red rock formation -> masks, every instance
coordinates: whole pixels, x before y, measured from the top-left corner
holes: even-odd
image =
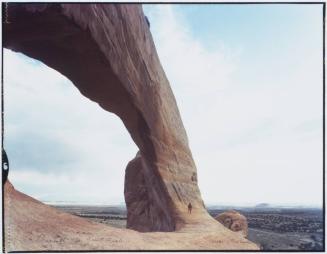
[[[9,3],[5,10],[6,15],[3,30],[3,46],[39,60],[68,77],[84,96],[96,102],[104,109],[119,115],[139,149],[137,156],[127,165],[125,181],[125,196],[128,212],[128,227],[142,231],[179,231],[167,233],[139,233],[129,229],[120,230],[88,221],[60,212],[17,191],[8,182],[5,187],[5,232],[7,250],[69,250],[122,249],[257,249],[257,246],[225,228],[211,217],[204,208],[197,182],[196,168],[188,144],[187,138],[171,88],[159,61],[149,29],[140,5],[131,4],[20,4]],[[192,214],[188,214],[187,207],[189,203],[193,204]]]
[[[258,250],[257,246],[234,232],[226,229],[219,223],[212,223],[209,231],[206,225],[178,232],[167,232],[141,233],[133,230],[113,228],[107,225],[93,222],[86,219],[68,214],[46,205],[14,189],[8,181],[4,186],[5,232],[5,251],[40,251],[44,252],[48,251],[91,250],[201,250]]]
[[[226,227],[231,230],[235,232],[240,232],[240,230],[245,237],[246,237],[248,233],[248,225],[247,220],[245,216],[233,210],[229,211],[227,211],[217,215],[215,218],[215,219],[221,223]]]
[[[118,115],[122,120],[139,149],[138,170],[133,169],[134,161],[127,168],[125,190],[129,219],[128,227],[145,231],[172,231],[186,223],[188,218],[185,214],[188,203],[192,203],[194,213],[200,213],[204,218],[209,216],[203,207],[200,192],[194,176],[196,169],[181,118],[171,88],[159,61],[150,32],[140,5],[129,4],[9,4],[6,11],[8,24],[4,24],[4,46],[8,48],[39,60],[68,77],[83,95],[96,102],[103,108]],[[129,190],[137,188],[140,184],[144,186],[144,195],[129,195]],[[129,180],[129,175],[133,175],[133,179]],[[129,174],[129,170],[135,171]]]

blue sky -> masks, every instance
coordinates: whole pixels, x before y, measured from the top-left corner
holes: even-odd
[[[162,64],[173,89],[189,139],[191,148],[198,170],[200,188],[204,201],[208,204],[252,204],[261,202],[291,204],[321,205],[322,197],[322,5],[199,5],[195,4],[181,5],[147,5],[142,6],[151,23],[150,29]],[[10,178],[16,188],[41,200],[54,201],[73,201],[83,203],[101,203],[110,204],[123,202],[123,184],[125,167],[138,150],[117,116],[104,111],[96,104],[81,96],[77,89],[65,77],[41,64],[22,55],[5,50],[4,58],[5,74],[5,144],[11,164]],[[92,188],[84,187],[92,183]]]

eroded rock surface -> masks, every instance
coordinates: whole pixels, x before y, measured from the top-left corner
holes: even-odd
[[[95,222],[63,212],[42,203],[18,191],[7,181],[4,188],[4,201],[5,219],[4,223],[5,229],[4,233],[5,247],[5,251],[40,251],[44,252],[49,251],[57,251],[82,250],[86,251],[99,250],[105,251],[116,250],[226,250],[258,250],[258,246],[245,239],[238,234],[226,229],[220,223],[212,223],[210,228],[202,224],[195,228],[174,232],[161,232],[141,233],[133,230],[116,228]]]
[[[238,212],[233,210],[230,210],[217,215],[215,218],[215,219],[221,223],[227,228],[235,232],[242,232],[242,234],[246,237],[248,234],[248,225],[246,217]]]
[[[193,209],[192,214],[204,221],[210,217],[204,208],[196,178],[196,169],[188,143],[186,133],[171,88],[159,61],[149,28],[140,4],[30,4],[10,3],[6,8],[7,20],[3,28],[3,42],[5,47],[41,61],[69,78],[82,94],[98,104],[104,109],[118,115],[128,130],[132,138],[139,148],[138,159],[132,161],[126,169],[125,193],[128,212],[128,227],[143,231],[173,231],[192,221],[187,213],[187,205],[191,202]],[[129,190],[137,189],[142,185],[142,191],[130,195]],[[134,176],[130,181],[129,176]]]
[[[235,233],[226,229],[212,218],[204,208],[197,182],[196,168],[188,144],[187,138],[176,103],[168,81],[160,64],[148,26],[140,5],[133,4],[33,4],[10,3],[5,8],[6,18],[3,28],[3,43],[5,47],[41,61],[69,78],[84,96],[97,103],[105,110],[115,113],[120,117],[139,149],[137,156],[126,167],[125,188],[125,196],[128,212],[128,227],[141,231],[178,231],[172,232],[141,233],[128,229],[120,230],[88,221],[59,211],[17,191],[7,182],[5,188],[5,237],[7,250],[58,250],[163,249],[257,249],[256,245]],[[187,207],[189,203],[193,204],[192,214],[188,214]]]

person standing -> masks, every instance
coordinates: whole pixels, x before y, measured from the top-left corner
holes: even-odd
[[[190,202],[188,205],[188,211],[190,215],[192,211],[192,206]]]

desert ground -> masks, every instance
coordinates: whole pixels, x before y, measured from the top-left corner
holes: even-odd
[[[248,239],[258,244],[262,250],[323,250],[323,218],[321,209],[311,208],[289,208],[271,207],[267,208],[247,207],[208,207],[208,212],[213,216],[231,209],[235,209],[245,215],[248,221],[249,226],[248,233]],[[126,228],[126,210],[124,206],[89,206],[67,205],[55,206],[55,207],[66,212],[100,223],[106,224],[118,228]]]
[[[5,227],[5,251],[51,251],[108,250],[226,250],[259,250],[258,245],[246,239],[239,233],[230,231],[212,218],[202,222],[199,219],[196,211],[190,215],[190,221],[192,222],[177,230],[172,232],[152,232],[142,233],[137,231],[110,225],[77,216],[47,205],[16,190],[11,184],[7,182],[4,189]],[[83,213],[85,217],[85,208],[83,208]],[[94,208],[92,211],[94,217]]]

